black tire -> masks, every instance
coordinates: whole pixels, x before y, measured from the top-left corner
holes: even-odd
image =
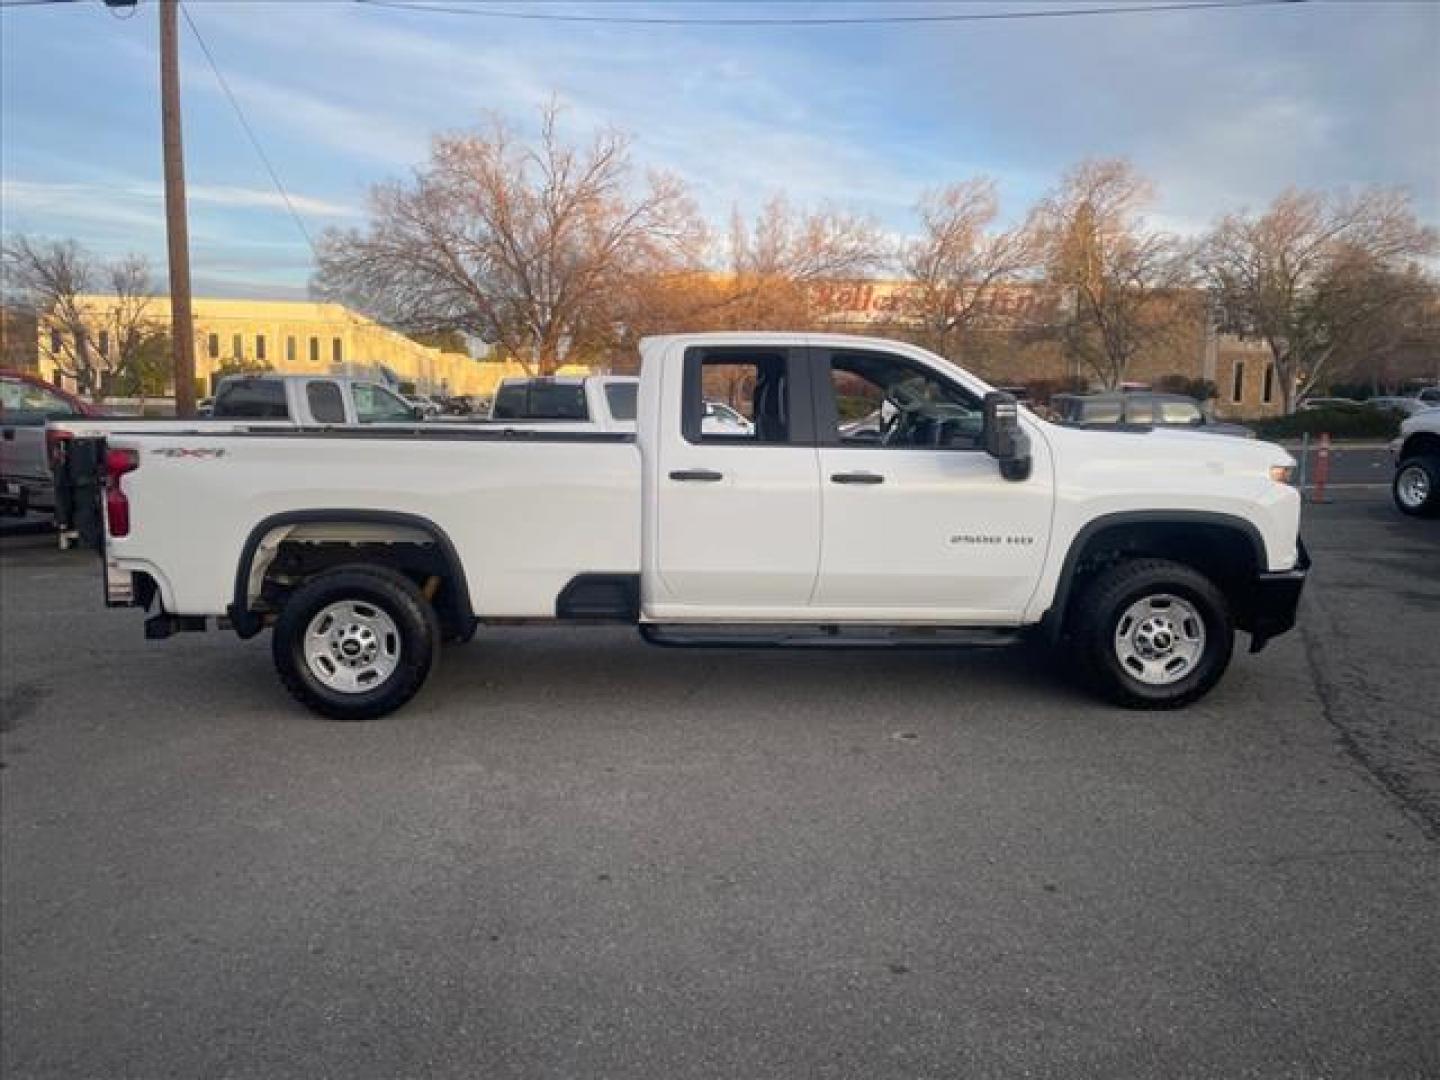
[[[328,718],[343,721],[363,721],[379,718],[400,708],[417,693],[438,661],[441,630],[435,611],[412,582],[398,572],[379,566],[356,565],[333,568],[307,581],[289,596],[275,623],[271,652],[280,678],[293,697],[308,708]],[[305,637],[312,620],[328,606],[347,600],[380,609],[393,623],[398,636],[398,660],[390,674],[372,688],[348,693],[326,685],[311,668],[305,657]]]
[[[1397,468],[1392,483],[1392,496],[1397,507],[1401,512],[1411,516],[1422,517],[1440,516],[1440,456],[1429,454],[1421,454],[1402,460]],[[1407,495],[1402,495],[1402,488],[1417,478],[1416,470],[1426,486],[1423,500],[1416,502],[1413,486]]]
[[[1073,668],[1090,689],[1111,702],[1128,708],[1156,710],[1180,708],[1203,697],[1224,674],[1233,652],[1234,624],[1226,598],[1210,579],[1190,566],[1164,559],[1142,558],[1123,562],[1099,572],[1073,603],[1072,631],[1064,646],[1072,651]],[[1176,682],[1160,685],[1144,682],[1120,660],[1115,641],[1117,628],[1128,608],[1146,597],[1165,594],[1187,600],[1203,619],[1205,636],[1199,657]]]

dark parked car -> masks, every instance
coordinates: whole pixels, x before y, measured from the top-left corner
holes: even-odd
[[[1108,427],[1133,426],[1183,428],[1204,433],[1254,438],[1254,431],[1243,425],[1216,421],[1205,415],[1197,401],[1184,395],[1140,391],[1123,393],[1114,392],[1082,395],[1068,394],[1055,395],[1050,402],[1059,422],[1080,427]]]

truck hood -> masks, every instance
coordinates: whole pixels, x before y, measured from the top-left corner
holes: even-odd
[[[1282,446],[1256,439],[1222,438],[1210,433],[1159,428],[1123,431],[1073,427],[1042,422],[1044,436],[1061,459],[1122,462],[1130,467],[1143,468],[1150,464],[1171,463],[1205,467],[1213,471],[1267,474],[1272,465],[1295,465],[1295,460]]]

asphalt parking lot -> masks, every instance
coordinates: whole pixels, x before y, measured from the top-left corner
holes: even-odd
[[[1181,714],[1133,714],[1090,702],[1057,677],[1044,653],[685,652],[645,648],[629,630],[492,629],[445,655],[438,677],[401,715],[365,726],[325,723],[291,705],[272,673],[266,642],[215,633],[146,644],[137,613],[103,609],[95,563],[35,535],[0,540],[4,771],[0,771],[4,1072],[9,1077],[942,1077],[1026,1076],[1422,1077],[1440,1075],[1440,741],[1435,639],[1440,627],[1440,523],[1402,519],[1382,489],[1354,487],[1307,511],[1306,535],[1317,563],[1298,630],[1236,664],[1211,697]]]

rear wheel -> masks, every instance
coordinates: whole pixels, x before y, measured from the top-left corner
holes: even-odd
[[[382,567],[351,566],[337,568],[313,577],[289,596],[276,622],[271,651],[282,682],[297,700],[319,714],[338,720],[369,720],[388,714],[406,703],[422,686],[437,660],[440,628],[435,612],[414,584],[402,574]]]
[[[1122,706],[1141,709],[1174,709],[1199,699],[1212,688],[1226,670],[1233,650],[1233,624],[1226,598],[1210,580],[1190,566],[1162,559],[1135,559],[1101,571],[1078,598],[1071,645],[1079,674],[1097,693]]]
[[[1397,507],[1404,513],[1414,516],[1432,517],[1440,514],[1440,455],[1419,455],[1402,461],[1397,469],[1392,485],[1392,493]]]

